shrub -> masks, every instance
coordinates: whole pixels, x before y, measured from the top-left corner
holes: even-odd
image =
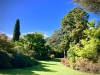
[[[52,54],[51,53],[50,58],[54,59],[56,57],[54,56],[56,55]]]
[[[32,65],[37,65],[38,63],[38,61],[32,58],[31,61]]]
[[[25,51],[23,47],[21,46],[15,46],[14,49],[17,53],[24,54],[24,50]]]
[[[45,53],[44,53],[39,56],[39,60],[46,60],[50,59],[48,55]]]
[[[11,61],[12,57],[11,54],[7,53],[6,51],[0,50],[0,69],[3,69],[12,68]]]
[[[13,58],[11,62],[12,62],[12,66],[15,68],[21,68],[28,67],[33,65],[37,65],[39,63],[33,59],[30,58],[30,57],[20,54],[15,53],[14,55],[13,53]]]
[[[93,61],[88,61],[90,60],[80,58],[76,58],[76,62],[75,63],[71,62],[74,61],[72,59],[68,60],[65,58],[64,57],[61,61],[62,64],[66,66],[74,69],[77,70],[84,72],[92,73],[96,73],[100,74],[100,63],[93,63]]]
[[[15,68],[22,68],[27,66],[27,61],[23,55],[19,54],[13,54],[13,58],[11,62],[12,62],[12,66]]]
[[[30,54],[29,56],[35,58],[33,59],[42,60],[46,60],[50,59],[48,55],[45,53],[39,54],[41,53],[33,52],[31,56]]]
[[[13,43],[9,40],[8,39],[6,35],[2,33],[0,33],[0,50],[4,50],[7,51],[12,49],[13,47]]]
[[[78,59],[74,65],[73,69],[85,72],[94,73],[100,73],[100,64],[98,63],[94,63],[91,61],[80,59],[79,60]]]
[[[27,66],[37,65],[38,63],[38,61],[33,58],[31,58],[28,56],[24,56],[24,57],[27,61]]]
[[[63,58],[61,61],[62,64],[68,67],[70,67],[69,61],[67,59]]]
[[[100,57],[99,57],[97,62],[100,64]]]

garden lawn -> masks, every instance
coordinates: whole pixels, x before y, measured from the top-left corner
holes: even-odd
[[[10,69],[0,70],[0,75],[24,75],[22,74],[27,75],[100,75],[100,74],[93,74],[80,72],[69,68],[64,66],[65,65],[61,64],[59,59],[53,59],[55,60],[44,61],[40,61],[40,64],[39,65],[30,67],[18,69]]]

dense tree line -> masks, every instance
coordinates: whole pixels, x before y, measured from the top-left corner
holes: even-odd
[[[50,59],[51,55],[54,59],[54,57],[63,57],[67,59],[73,63],[77,62],[77,59],[80,58],[83,60],[86,60],[91,61],[94,63],[100,63],[100,23],[99,21],[97,25],[95,25],[95,19],[90,20],[92,21],[87,20],[89,19],[89,16],[87,12],[82,9],[84,8],[78,8],[76,7],[68,12],[68,14],[63,17],[61,21],[61,27],[58,31],[57,29],[52,36],[45,39],[42,33],[34,32],[35,33],[30,33],[20,36],[20,23],[19,19],[17,19],[15,25],[13,33],[13,37],[10,41],[5,34],[1,33],[0,36],[0,69],[5,68],[20,68],[35,65],[37,64],[37,60],[43,60]],[[92,12],[99,13],[99,1],[91,0],[90,2],[90,0],[72,0],[75,2],[82,5],[85,9]],[[90,6],[93,2],[97,3],[97,6],[95,5],[94,4],[91,8]],[[95,10],[93,9],[95,6],[97,7]],[[85,4],[87,3],[87,1],[89,2],[89,4]]]
[[[38,60],[45,60],[50,59],[50,53],[49,55],[51,48],[49,45],[46,45],[46,42],[42,33],[34,32],[35,33],[30,33],[20,36],[20,28],[19,19],[17,19],[16,22],[13,33],[13,37],[10,41],[8,38],[6,35],[7,34],[0,33],[0,69],[13,68],[21,68],[30,66],[35,65],[39,64],[38,63]]]
[[[51,46],[52,50],[55,51],[56,51],[57,55],[59,52],[59,56],[63,55],[64,58],[61,62],[66,66],[73,68],[73,69],[82,71],[87,72],[96,73],[100,73],[100,64],[99,66],[100,60],[100,23],[99,21],[97,25],[95,25],[95,21],[97,20],[93,19],[89,21],[89,17],[88,13],[81,8],[77,8],[77,7],[73,9],[68,12],[68,14],[63,17],[61,23],[61,29],[54,32],[54,33],[51,37],[47,38],[46,43]],[[62,53],[63,51],[63,54]]]
[[[67,15],[63,18],[61,22],[61,26],[62,26],[60,30],[55,32],[54,35],[53,35],[47,39],[47,44],[51,46],[54,51],[55,51],[55,50],[59,52],[59,49],[61,53],[63,51],[65,54],[64,58],[66,55],[68,59],[69,58],[70,59],[71,58],[80,57],[88,59],[94,61],[92,62],[97,62],[99,59],[100,51],[99,47],[100,47],[99,43],[100,45],[100,38],[99,40],[100,33],[99,29],[100,29],[99,25],[99,21],[98,24],[95,28],[95,21],[94,19],[90,21],[88,21],[89,16],[87,12],[86,12],[81,8],[74,8],[73,10],[69,11]],[[54,44],[54,46],[51,45]]]

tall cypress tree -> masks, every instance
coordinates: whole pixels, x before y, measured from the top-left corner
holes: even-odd
[[[20,23],[19,19],[17,19],[15,25],[13,35],[13,40],[14,42],[19,40],[20,32]]]

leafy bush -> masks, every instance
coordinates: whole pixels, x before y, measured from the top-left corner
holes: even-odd
[[[31,51],[31,53],[29,55],[30,57],[38,60],[45,60],[49,59],[49,55],[48,57],[47,53],[43,53],[41,54],[35,51]]]
[[[44,53],[39,56],[39,60],[46,60],[50,59],[48,55],[45,53]]]
[[[62,64],[68,67],[70,67],[69,61],[67,59],[63,58],[61,61]]]
[[[50,51],[50,54],[54,54],[55,56],[55,58],[63,58],[64,56],[64,52],[63,51],[61,52],[54,51]],[[50,55],[49,54],[49,56],[50,56]]]
[[[98,59],[98,63],[100,64],[100,56]]]
[[[54,59],[56,57],[54,56],[56,55],[52,54],[51,53],[50,58]]]
[[[14,55],[13,53],[13,58],[11,62],[12,62],[12,66],[15,68],[22,68],[34,65],[37,65],[38,64],[36,60],[35,62],[35,60],[30,58],[30,57],[20,54],[15,53]]]
[[[21,46],[15,46],[14,49],[17,53],[24,54],[24,50],[25,51],[23,47]]]
[[[27,61],[27,66],[37,65],[38,63],[38,61],[33,58],[28,57],[30,56],[25,56],[24,54],[24,57]]]
[[[11,61],[12,57],[11,54],[7,53],[6,51],[0,50],[0,69],[3,69],[12,68]]]
[[[80,59],[75,62],[77,63],[74,63],[73,68],[73,69],[78,70],[84,72],[95,73],[99,73],[100,75],[100,64],[96,63],[94,63],[91,61]]]
[[[12,62],[12,66],[15,68],[22,68],[27,66],[27,61],[24,57],[23,55],[19,54],[13,54],[13,58],[11,62]]]
[[[4,34],[0,33],[0,50],[6,50],[7,51],[12,49],[13,47],[13,45],[10,40],[8,40],[7,36]]]
[[[62,64],[66,66],[74,69],[77,70],[84,72],[92,73],[96,73],[100,74],[100,64],[98,63],[93,63],[93,62],[86,59],[77,58],[75,63],[71,62],[74,60],[72,59],[68,60],[65,58],[64,57],[61,61]]]

